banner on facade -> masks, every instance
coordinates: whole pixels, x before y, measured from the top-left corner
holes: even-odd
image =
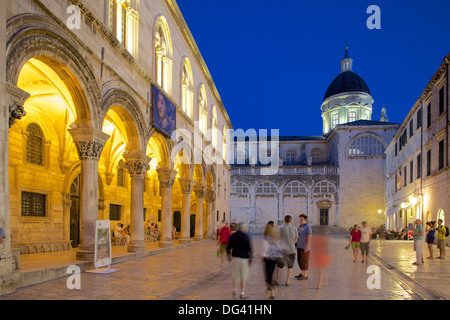
[[[154,117],[153,125],[163,132],[165,134],[171,138],[172,134],[176,129],[176,107],[164,94],[161,90],[154,85],[153,84],[152,89]]]

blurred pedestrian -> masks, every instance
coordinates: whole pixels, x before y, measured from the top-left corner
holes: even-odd
[[[304,214],[300,214],[299,219],[300,225],[298,229],[297,252],[297,261],[299,265],[301,272],[298,276],[295,276],[296,279],[301,280],[307,280],[308,278],[309,261],[310,255],[310,249],[312,237],[312,230],[311,226],[307,222],[308,217]]]
[[[438,244],[437,246],[440,252],[439,258],[438,256],[437,259],[445,259],[446,247],[445,249],[446,243],[446,231],[447,227],[443,225],[443,221],[444,220],[440,219],[438,221],[438,229],[437,227],[438,235]]]
[[[352,230],[350,235],[349,244],[352,248],[353,252],[353,258],[354,258],[353,262],[356,262],[358,258],[358,254],[361,249],[361,233],[359,225],[355,224]]]
[[[435,239],[435,231],[436,233],[435,221],[431,221],[426,223],[426,240],[428,247],[430,256],[426,259],[434,259],[433,256],[433,246]]]
[[[414,242],[414,249],[416,253],[416,262],[412,263],[415,265],[420,265],[424,263],[423,255],[422,253],[424,238],[424,228],[422,224],[420,219],[416,219],[413,225],[412,232],[413,230],[412,234]]]
[[[247,235],[248,229],[248,225],[244,223],[240,223],[238,226],[237,231],[231,235],[227,247],[227,254],[232,266],[232,283],[234,296],[237,297],[237,282],[240,281],[240,299],[245,299],[249,297],[245,292],[246,288],[246,284],[249,274],[249,270],[252,260],[252,248],[249,236]]]
[[[280,238],[280,244],[282,248],[283,254],[284,259],[278,263],[276,270],[276,275],[274,285],[278,285],[278,281],[280,277],[281,272],[285,265],[287,266],[287,276],[285,284],[289,286],[295,262],[296,252],[296,245],[298,235],[296,228],[292,226],[292,217],[288,214],[284,219],[285,225],[281,227],[279,232]]]
[[[273,221],[269,221],[266,226],[264,232],[264,236],[262,254],[262,259],[264,264],[265,278],[267,289],[269,293],[269,299],[274,299],[275,290],[273,284],[273,277],[275,269],[277,265],[282,258],[282,255],[276,235],[275,226]]]
[[[362,263],[367,262],[368,262],[368,258],[370,246],[370,241],[372,237],[373,233],[371,228],[369,227],[368,226],[366,221],[363,221],[362,224],[361,231],[360,246],[362,258]]]
[[[312,267],[318,270],[318,276],[317,289],[320,290],[324,281],[327,286],[328,282],[327,273],[327,268],[332,260],[329,250],[329,240],[328,236],[324,235],[315,235],[312,241],[312,251],[311,255],[312,261]]]
[[[226,251],[230,236],[231,236],[231,228],[229,227],[227,222],[225,222],[222,228],[219,230],[218,235],[219,252],[222,264],[226,263]]]

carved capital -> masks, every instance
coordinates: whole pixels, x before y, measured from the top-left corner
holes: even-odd
[[[169,168],[159,168],[155,171],[157,171],[161,189],[162,188],[172,188],[174,183],[176,179],[177,171],[173,170]]]
[[[215,201],[215,193],[211,188],[207,188],[206,195],[206,202],[211,203]]]
[[[199,184],[196,184],[194,187],[194,191],[196,196],[198,199],[202,199],[205,198],[207,191],[207,187],[203,185]]]
[[[183,179],[179,179],[182,194],[188,194],[192,193],[193,188],[194,184],[193,180],[186,178],[181,178]]]
[[[21,120],[27,114],[23,106],[15,103],[13,102],[11,102],[9,108],[9,128],[10,128],[15,124],[17,120]]]
[[[106,143],[110,136],[96,129],[87,127],[80,127],[82,128],[70,129],[68,130],[72,137],[76,147],[80,160],[91,159],[95,159],[99,160],[104,147]]]
[[[79,156],[80,160],[91,159],[95,159],[99,160],[104,147],[104,145],[98,142],[92,141],[75,141],[76,148]]]
[[[152,159],[144,154],[131,154],[129,155],[124,155],[125,161],[126,159],[125,166],[129,173],[131,177],[144,177],[147,171],[151,169],[149,164],[151,160]]]

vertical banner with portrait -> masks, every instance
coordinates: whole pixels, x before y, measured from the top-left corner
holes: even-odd
[[[154,115],[154,120],[153,125],[156,127],[166,135],[172,138],[172,134],[176,129],[176,107],[157,87],[153,85],[152,88],[153,103]]]

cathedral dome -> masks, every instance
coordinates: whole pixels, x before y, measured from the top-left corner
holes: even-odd
[[[365,81],[361,77],[355,73],[351,71],[344,71],[335,78],[327,90],[324,99],[325,100],[332,96],[340,93],[353,92],[361,92],[366,93],[370,95],[371,93],[369,88]]]

